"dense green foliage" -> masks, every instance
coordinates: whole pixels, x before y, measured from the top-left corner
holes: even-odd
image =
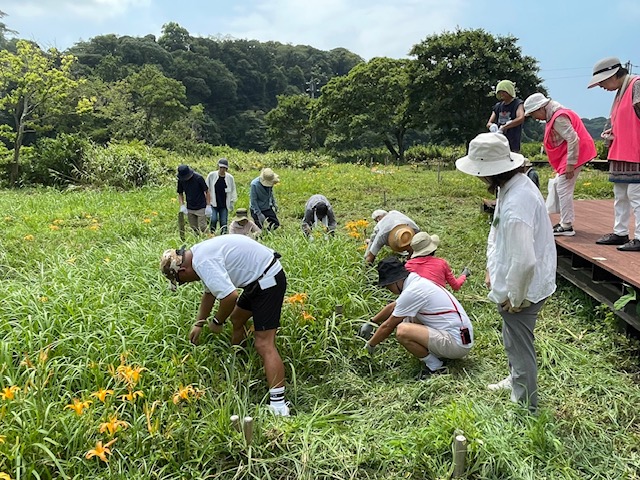
[[[536,58],[524,55],[513,36],[495,36],[481,29],[469,30],[460,30],[431,35],[411,49],[411,55],[416,57],[411,85],[413,101],[425,124],[429,124],[434,139],[454,144],[467,144],[476,134],[486,131],[486,124],[491,112],[491,108],[496,102],[495,87],[500,80],[508,79],[516,83],[516,93],[523,98],[535,92],[546,93],[538,74],[539,68]]]
[[[0,317],[0,472],[15,478],[176,479],[414,479],[449,478],[452,468],[451,437],[460,428],[469,440],[466,473],[468,479],[634,479],[640,469],[638,419],[637,344],[616,333],[614,315],[563,281],[544,308],[536,332],[540,374],[541,414],[535,418],[509,402],[508,395],[486,391],[486,384],[502,378],[508,369],[501,341],[499,318],[483,287],[484,252],[488,224],[478,205],[485,192],[481,182],[455,171],[438,172],[421,166],[339,165],[304,169],[277,168],[282,180],[276,188],[283,227],[262,240],[282,253],[289,283],[287,295],[303,301],[286,303],[277,343],[287,366],[287,395],[296,416],[289,419],[275,418],[265,408],[266,385],[256,351],[229,348],[229,329],[219,336],[206,334],[200,347],[189,345],[187,336],[202,289],[192,283],[171,294],[157,269],[160,252],[178,245],[174,180],[127,192],[111,189],[31,189],[0,191],[2,240],[0,271],[3,293]],[[473,274],[457,295],[475,323],[476,345],[468,358],[450,363],[451,374],[415,383],[418,363],[390,337],[370,359],[354,332],[392,297],[372,284],[376,274],[362,264],[362,238],[352,238],[343,227],[348,221],[366,219],[378,207],[398,208],[443,240],[436,254],[447,259],[456,272],[468,264]],[[299,229],[306,198],[316,192],[328,194],[340,223],[336,237],[307,242]],[[260,167],[276,158],[248,154],[231,162],[239,189],[238,207],[248,206],[248,184]],[[606,174],[586,168],[575,189],[578,198],[612,196]],[[228,421],[231,414],[255,417],[254,441],[249,448]],[[178,163],[193,163],[202,174],[214,166],[210,158],[170,157],[165,160],[172,173]],[[85,454],[117,438],[103,461]],[[114,390],[101,402],[98,389]],[[540,168],[541,180],[546,181],[551,170]],[[344,305],[344,315],[334,314],[335,305]]]

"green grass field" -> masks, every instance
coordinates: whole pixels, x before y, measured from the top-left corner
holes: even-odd
[[[229,347],[229,324],[222,335],[205,334],[197,348],[188,343],[187,334],[195,318],[201,287],[192,283],[171,294],[157,267],[163,249],[180,246],[174,184],[132,191],[39,189],[0,191],[0,281],[0,478],[25,479],[446,479],[452,472],[452,438],[458,429],[469,439],[466,474],[469,479],[640,479],[640,436],[637,343],[616,332],[614,315],[562,280],[556,293],[547,303],[537,327],[541,413],[534,418],[509,401],[508,392],[492,393],[485,388],[507,374],[498,314],[487,300],[483,280],[487,217],[480,212],[480,199],[487,196],[480,181],[454,171],[437,172],[416,167],[373,168],[351,165],[335,165],[304,170],[277,169],[282,181],[276,188],[283,227],[261,241],[279,251],[289,280],[289,296],[301,301],[286,303],[277,342],[287,370],[287,396],[295,415],[288,419],[272,417],[265,408],[267,391],[259,358],[252,347],[243,352]],[[363,239],[349,236],[345,223],[370,218],[371,210],[382,207],[404,211],[425,230],[442,238],[437,255],[446,258],[457,273],[467,264],[474,273],[457,295],[475,324],[476,345],[468,358],[450,363],[451,374],[416,383],[417,362],[390,337],[370,359],[355,331],[392,297],[374,285],[375,271],[362,265]],[[328,240],[305,241],[299,228],[306,200],[313,193],[323,193],[332,201],[339,223],[339,233]],[[603,172],[585,171],[578,182],[577,198],[601,198],[612,194]],[[255,417],[254,439],[250,447],[228,421],[231,414]],[[238,207],[248,206],[248,184],[258,171],[233,172],[240,189]],[[335,305],[344,305],[344,315],[335,315]],[[544,185],[550,172],[540,171]]]

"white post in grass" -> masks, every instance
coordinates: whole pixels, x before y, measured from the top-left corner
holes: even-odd
[[[244,435],[245,439],[247,445],[250,445],[252,441],[253,435],[253,418],[249,416],[245,416],[247,417],[244,417],[243,426]]]
[[[241,432],[240,419],[238,415],[231,415],[230,420],[230,421],[232,425],[236,431]]]
[[[454,466],[452,478],[461,478],[465,471],[465,464],[467,448],[467,440],[465,436],[461,434],[457,434],[454,439],[453,448],[453,464]]]

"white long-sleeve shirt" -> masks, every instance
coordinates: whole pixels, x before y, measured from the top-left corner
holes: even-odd
[[[536,186],[524,174],[515,174],[499,191],[493,221],[489,235],[487,249],[487,265],[491,286],[488,298],[499,305],[508,299],[513,306],[520,307],[525,299],[535,304],[549,296],[556,290],[556,272],[557,260],[555,243],[551,225],[542,195]]]

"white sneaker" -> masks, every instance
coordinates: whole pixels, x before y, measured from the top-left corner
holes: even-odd
[[[287,403],[283,403],[282,405],[275,405],[271,404],[268,406],[272,413],[277,416],[289,417],[290,415],[290,411],[289,407]]]
[[[511,375],[510,375],[505,378],[497,383],[488,385],[487,388],[492,391],[507,390],[511,390],[512,388],[512,379]]]

